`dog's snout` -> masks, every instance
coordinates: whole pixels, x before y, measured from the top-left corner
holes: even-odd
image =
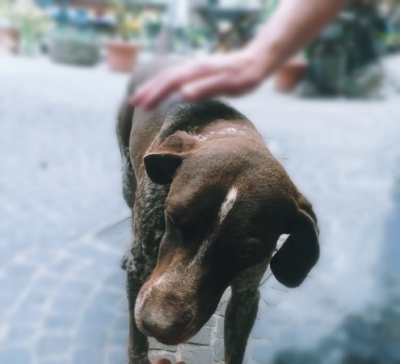
[[[157,327],[157,323],[155,319],[152,316],[150,312],[146,311],[147,312],[142,313],[141,325],[144,332],[147,336],[153,337],[159,328]]]
[[[186,323],[176,317],[173,318],[168,312],[158,311],[151,307],[148,307],[142,311],[141,318],[141,326],[144,333],[148,336],[155,338],[162,343],[168,345],[175,345],[181,342],[182,338],[182,335],[185,331],[186,327]]]

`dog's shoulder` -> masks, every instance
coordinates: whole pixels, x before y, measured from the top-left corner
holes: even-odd
[[[196,130],[196,128],[215,121],[218,120],[234,121],[241,122],[252,125],[250,121],[241,113],[227,103],[219,99],[213,99],[195,103],[181,101],[177,101],[171,105],[163,118],[164,124],[159,139],[164,140],[169,136],[180,130],[183,131],[192,132]]]
[[[197,103],[181,102],[176,109],[172,111],[175,115],[177,122],[190,122],[196,124],[196,125],[218,119],[231,120],[247,120],[247,118],[233,107],[227,103],[219,99],[212,99]]]

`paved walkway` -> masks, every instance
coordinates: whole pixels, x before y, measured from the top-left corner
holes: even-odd
[[[128,213],[120,193],[120,162],[114,135],[115,113],[127,80],[125,76],[108,73],[104,68],[84,69],[53,65],[45,61],[2,58],[0,65],[0,364],[121,364],[126,362],[127,312],[124,290],[124,274],[119,268],[119,261],[129,242]],[[255,93],[233,103],[257,125],[275,154],[282,162],[298,186],[313,203],[320,219],[322,254],[320,262],[304,285],[294,291],[283,288],[272,277],[261,289],[262,297],[258,318],[247,350],[246,363],[303,364],[379,363],[394,364],[400,361],[400,306],[398,258],[399,254],[400,184],[396,179],[400,170],[400,98],[395,96],[385,101],[305,100],[274,94],[268,84]],[[209,323],[188,345],[170,349],[153,343],[153,355],[187,359],[188,364],[220,362],[223,350],[222,331],[224,306],[222,302],[222,307]],[[400,69],[400,58],[386,63],[394,73]]]

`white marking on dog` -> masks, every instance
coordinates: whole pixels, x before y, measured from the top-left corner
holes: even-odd
[[[230,211],[233,207],[238,195],[238,191],[236,187],[231,187],[221,205],[218,217],[218,223],[215,227],[214,231],[204,240],[199,249],[196,255],[193,259],[189,265],[189,267],[192,267],[199,263],[203,260],[206,253],[209,247],[216,238],[222,223],[227,216]]]
[[[219,225],[221,225],[223,221],[226,217],[232,208],[236,200],[238,191],[236,187],[232,187],[229,191],[224,201],[221,206],[219,214]]]
[[[214,136],[236,135],[244,135],[247,133],[244,131],[236,128],[230,127],[228,127],[223,129],[215,131],[211,131],[207,133],[203,134],[192,135],[194,138],[200,141],[204,141]]]
[[[166,277],[162,276],[157,279],[155,281],[153,285],[153,287],[156,287],[162,284],[165,279],[165,278]]]
[[[136,299],[136,300],[134,308],[134,317],[137,324],[139,324],[140,320],[140,315],[142,308],[142,299],[140,294],[139,294]]]

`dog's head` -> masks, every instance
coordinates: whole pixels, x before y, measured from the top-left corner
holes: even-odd
[[[176,344],[186,341],[198,331],[214,312],[223,293],[237,275],[246,269],[264,261],[273,254],[279,235],[290,234],[283,246],[271,259],[271,269],[278,281],[289,287],[299,287],[319,258],[318,232],[315,215],[311,206],[297,190],[281,166],[261,143],[252,143],[245,139],[237,138],[234,143],[221,140],[200,141],[184,132],[178,132],[168,138],[157,148],[145,156],[144,162],[149,179],[158,184],[172,184],[165,205],[165,221],[166,229],[160,245],[157,266],[139,293],[135,309],[135,319],[142,331],[166,344]]]

